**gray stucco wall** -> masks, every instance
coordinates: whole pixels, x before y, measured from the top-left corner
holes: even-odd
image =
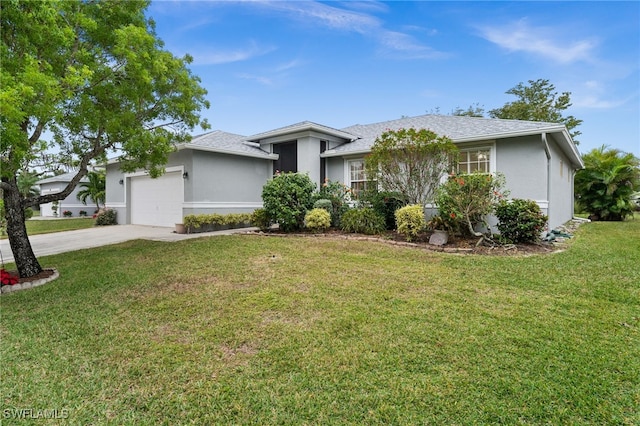
[[[213,213],[227,213],[250,212],[262,206],[261,194],[263,186],[271,176],[272,162],[268,160],[199,151],[193,151],[192,166],[189,170],[189,178],[185,188],[185,203],[184,214]]]
[[[78,184],[71,194],[64,199],[59,201],[58,202],[57,217],[63,217],[63,211],[69,211],[72,213],[72,217],[79,217],[79,211],[85,211],[88,216],[92,216],[96,208],[95,204],[91,198],[87,198],[87,204],[85,205],[79,200],[77,198],[77,194],[82,188]],[[40,193],[44,195],[61,192],[67,186],[68,182],[50,182],[48,183],[40,184]],[[53,217],[52,203],[41,204],[40,207],[41,216],[48,217]]]
[[[125,176],[119,168],[119,164],[108,164],[106,168],[106,189],[105,206],[116,211],[116,218],[119,224],[126,224],[127,212],[125,202]],[[123,184],[119,184],[120,180],[122,180]]]
[[[326,176],[329,180],[334,182],[337,181],[344,183],[344,162],[345,160],[341,157],[330,157],[326,159]]]
[[[548,211],[550,229],[554,228],[572,219],[574,211],[574,204],[573,181],[574,173],[571,165],[567,158],[562,152],[552,135],[547,135],[547,141],[551,155],[549,171],[550,180],[549,199],[550,203]]]
[[[496,171],[503,173],[506,180],[506,185],[510,192],[510,198],[519,198],[535,200],[546,210],[547,205],[547,161],[541,136],[529,136],[519,138],[509,138],[496,141]]]

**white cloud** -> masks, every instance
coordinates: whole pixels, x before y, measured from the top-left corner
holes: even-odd
[[[237,74],[237,77],[242,79],[254,81],[266,86],[272,86],[274,85],[274,81],[268,77],[255,75],[246,73],[240,73],[242,74]]]
[[[433,58],[445,56],[445,54],[419,42],[416,38],[408,34],[390,30],[385,27],[383,21],[372,15],[362,12],[362,10],[387,11],[386,5],[378,3],[370,3],[366,9],[367,3],[360,4],[348,2],[351,8],[357,8],[358,11],[345,9],[313,1],[261,1],[249,3],[262,6],[278,12],[284,13],[307,24],[322,25],[329,28],[349,32],[354,32],[377,40],[382,48],[381,52],[397,57],[408,59]]]
[[[480,28],[481,36],[491,42],[511,52],[525,52],[548,58],[558,63],[567,64],[579,61],[590,61],[596,44],[593,40],[584,39],[573,41],[565,41],[553,38],[555,32],[552,28],[544,27],[534,27],[529,25],[525,18],[513,23],[502,26],[488,26]]]
[[[265,55],[277,49],[272,46],[260,46],[253,41],[247,46],[230,50],[226,50],[215,47],[209,47],[205,50],[196,51],[190,54],[194,57],[194,63],[197,65],[207,65],[220,64],[244,61],[255,57]]]
[[[611,94],[611,89],[608,85],[596,80],[588,80],[583,83],[582,87],[578,88],[573,94],[573,106],[578,108],[601,109],[610,109],[617,108],[631,102],[638,97],[638,94],[628,94],[624,97],[616,97]]]
[[[388,53],[394,54],[393,53],[399,54],[403,57],[409,59],[432,59],[447,56],[447,54],[435,50],[419,43],[413,37],[403,33],[388,31],[384,31],[377,37]]]

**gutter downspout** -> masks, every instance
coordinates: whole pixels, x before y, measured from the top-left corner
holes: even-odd
[[[547,133],[543,132],[541,135],[544,148],[547,159],[547,192],[546,196],[547,200],[547,217],[551,220],[551,202],[550,198],[551,192],[551,154],[547,139]]]

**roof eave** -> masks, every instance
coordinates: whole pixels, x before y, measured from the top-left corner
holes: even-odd
[[[240,156],[263,159],[268,160],[276,160],[280,157],[278,154],[266,153],[263,154],[259,153],[244,152],[240,151],[228,150],[220,148],[205,146],[188,143],[176,145],[177,150],[190,149],[201,151],[220,153],[224,154]]]
[[[262,140],[269,139],[289,134],[307,131],[314,131],[347,140],[355,140],[355,135],[335,129],[332,129],[311,123],[307,123],[307,124],[274,131],[257,134],[249,137],[246,140],[250,142],[258,142]]]

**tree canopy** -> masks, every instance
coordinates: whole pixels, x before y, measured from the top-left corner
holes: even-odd
[[[0,184],[5,202],[8,235],[21,277],[39,273],[40,267],[32,253],[24,226],[23,208],[62,199],[71,193],[92,163],[104,161],[108,154],[121,154],[123,170],[147,169],[153,177],[160,174],[175,143],[188,140],[190,131],[199,125],[207,129],[208,123],[200,118],[200,110],[209,107],[205,89],[187,67],[192,60],[189,55],[179,59],[166,50],[154,31],[154,22],[144,15],[149,1],[117,1],[52,0],[45,2],[30,2],[15,0],[3,0],[0,4],[0,36],[1,40],[0,99],[2,110],[0,117]],[[60,193],[23,197],[17,189],[16,178],[21,170],[28,170],[48,149],[77,166],[78,172]],[[43,140],[43,133],[52,135],[51,140]]]
[[[384,132],[377,138],[372,147],[371,152],[365,159],[366,174],[369,178],[377,180],[379,187],[386,191],[396,192],[402,194],[410,204],[420,204],[424,205],[433,201],[434,192],[438,186],[443,175],[449,172],[457,159],[458,149],[448,137],[439,136],[430,130],[409,128],[410,129],[389,130]]]
[[[559,95],[555,90],[555,86],[546,79],[540,79],[536,80],[529,80],[527,86],[522,82],[504,93],[513,95],[519,98],[515,101],[509,102],[500,108],[494,109],[489,111],[489,115],[494,118],[511,119],[538,121],[557,123],[563,123],[576,143],[575,138],[582,133],[574,129],[582,123],[582,120],[577,119],[573,116],[563,116],[563,112],[571,106],[570,96],[570,92],[563,92]]]

